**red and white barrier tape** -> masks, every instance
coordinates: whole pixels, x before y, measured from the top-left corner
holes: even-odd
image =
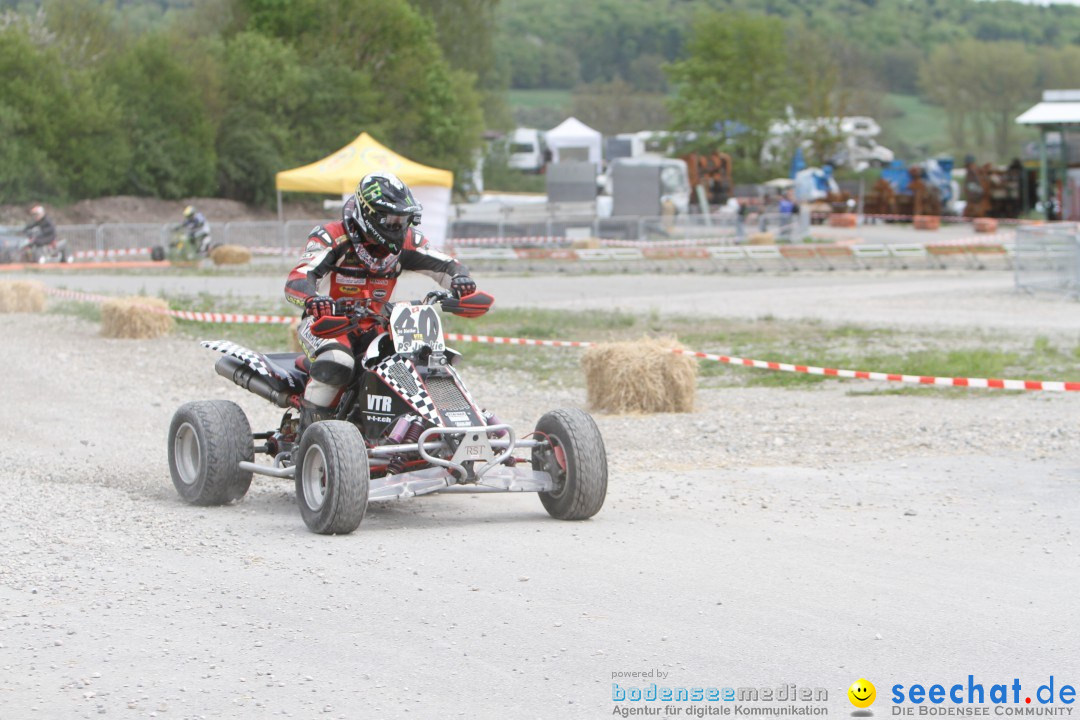
[[[916,216],[912,215],[863,213],[858,216],[865,219],[872,219],[891,220],[909,222],[913,221]],[[940,216],[941,223],[972,223],[980,218],[967,217],[963,216]],[[994,218],[999,224],[1012,225],[1016,225],[1023,224],[1025,221],[1013,218]],[[813,218],[826,219],[833,213],[826,212],[812,212]]]
[[[1007,379],[924,376],[817,367],[720,355],[681,349],[672,349],[673,353],[721,363],[777,371],[809,374],[822,376],[940,386],[1031,391],[1080,392],[1080,382],[1017,380]],[[590,342],[536,340],[521,338],[469,335],[449,333],[445,336],[450,340],[508,345],[587,348],[597,344]]]
[[[247,314],[184,311],[155,307],[148,305],[144,308],[149,311],[185,320],[201,322],[224,324],[291,324],[299,318],[288,316],[279,316]],[[117,298],[73,291],[46,288],[46,292],[53,296],[85,302],[100,303]]]
[[[564,245],[572,243],[572,239],[562,236],[508,236],[499,238],[474,237],[470,238],[451,238],[446,240],[446,246],[489,246],[512,247],[519,245]]]
[[[151,248],[129,248],[125,249],[101,250],[81,251],[77,251],[72,255],[77,259],[105,257],[103,258],[144,255],[151,254]]]
[[[726,364],[777,371],[843,378],[893,382],[944,387],[958,387],[1028,391],[1067,392],[1080,392],[1080,382],[1022,380],[1008,379],[925,376],[828,368],[743,358],[672,348],[673,353]],[[187,320],[216,323],[292,324],[296,317],[178,311],[147,306],[148,310]],[[597,344],[587,341],[539,340],[535,339],[450,333],[446,333],[446,340],[502,345],[568,348],[588,348]],[[49,288],[45,291],[54,296],[83,301],[99,303],[111,299],[105,296]]]

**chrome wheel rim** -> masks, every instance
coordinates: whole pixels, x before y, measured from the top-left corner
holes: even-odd
[[[201,463],[201,448],[197,434],[193,426],[185,421],[177,430],[174,441],[174,455],[177,471],[182,482],[186,485],[192,485],[197,481]]]
[[[305,454],[302,467],[303,479],[302,484],[305,503],[311,510],[319,510],[325,501],[327,492],[327,464],[324,452],[318,445],[311,445]]]

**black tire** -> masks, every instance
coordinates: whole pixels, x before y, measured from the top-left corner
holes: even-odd
[[[254,460],[253,440],[248,419],[241,408],[231,401],[215,400],[187,403],[179,408],[174,415],[170,426],[168,440],[168,458],[173,483],[180,496],[190,504],[205,506],[222,505],[238,500],[246,494],[252,481],[252,472],[239,469],[238,462]]]
[[[161,246],[156,246],[151,249],[150,257],[152,261],[156,262],[160,262],[165,260],[166,254],[165,248]]]
[[[534,447],[532,454],[532,469],[549,472],[558,485],[553,493],[539,493],[541,502],[552,517],[563,520],[581,520],[589,518],[599,512],[605,500],[607,485],[607,462],[603,439],[592,417],[586,412],[576,409],[553,410],[541,417],[536,426],[537,436],[549,438],[552,447]]]
[[[367,507],[369,483],[369,465],[363,436],[355,425],[342,421],[331,420],[312,423],[304,432],[297,452],[294,456],[297,501],[304,521],[308,528],[317,534],[349,534],[360,525]]]

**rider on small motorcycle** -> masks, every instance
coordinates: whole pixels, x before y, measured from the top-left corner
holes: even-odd
[[[25,226],[21,232],[29,235],[29,246],[35,248],[43,248],[52,244],[56,239],[56,229],[54,223],[47,217],[44,207],[40,204],[35,204],[29,209],[29,213],[34,220]]]
[[[183,211],[184,221],[176,228],[186,230],[189,243],[200,254],[204,254],[208,251],[211,240],[210,235],[210,225],[205,216],[189,204]]]
[[[426,274],[459,297],[475,292],[476,285],[467,268],[450,257],[428,247],[427,240],[414,226],[420,224],[421,208],[406,185],[392,173],[376,172],[364,177],[343,207],[342,220],[318,226],[311,232],[299,264],[290,273],[284,290],[289,301],[306,309],[298,329],[299,341],[311,362],[308,381],[301,404],[300,433],[312,422],[333,418],[333,409],[354,371],[356,361],[380,331],[373,319],[362,320],[358,330],[332,338],[318,338],[309,331],[314,320],[335,313],[335,300],[348,299],[367,304],[376,313],[386,304],[403,269]]]

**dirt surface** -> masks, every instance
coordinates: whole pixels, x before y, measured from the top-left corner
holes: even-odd
[[[79,201],[67,206],[47,206],[48,215],[59,225],[72,225],[114,223],[150,223],[178,221],[186,205],[192,205],[205,214],[211,222],[244,221],[264,221],[277,219],[276,208],[255,207],[236,201],[217,198],[189,198],[181,200],[164,200],[150,197],[116,196]],[[323,215],[321,200],[286,202],[283,208],[286,219],[306,219]],[[26,207],[19,205],[0,205],[0,225],[22,225],[29,221]]]
[[[1049,676],[1077,680],[1077,622],[1080,443],[1078,395],[973,394],[969,397],[850,395],[851,382],[811,390],[743,389],[702,391],[695,414],[598,418],[611,462],[608,503],[594,520],[572,524],[549,519],[535,496],[430,497],[373,506],[358,532],[346,537],[315,536],[303,527],[290,482],[259,478],[243,502],[226,508],[195,508],[181,503],[168,478],[165,439],[171,414],[184,401],[219,398],[239,402],[257,428],[270,428],[279,411],[214,374],[214,355],[188,340],[126,341],[101,339],[94,324],[63,316],[0,315],[7,352],[0,446],[0,707],[2,717],[610,718],[613,672],[667,672],[655,682],[676,686],[803,686],[828,688],[828,714],[848,716],[845,688],[861,676],[879,683],[878,716],[885,715],[889,683],[962,682],[970,672],[988,684],[1019,678],[1031,692]],[[584,405],[584,389],[528,380],[512,371],[480,377],[465,370],[474,395],[517,428],[529,429],[548,408]]]

